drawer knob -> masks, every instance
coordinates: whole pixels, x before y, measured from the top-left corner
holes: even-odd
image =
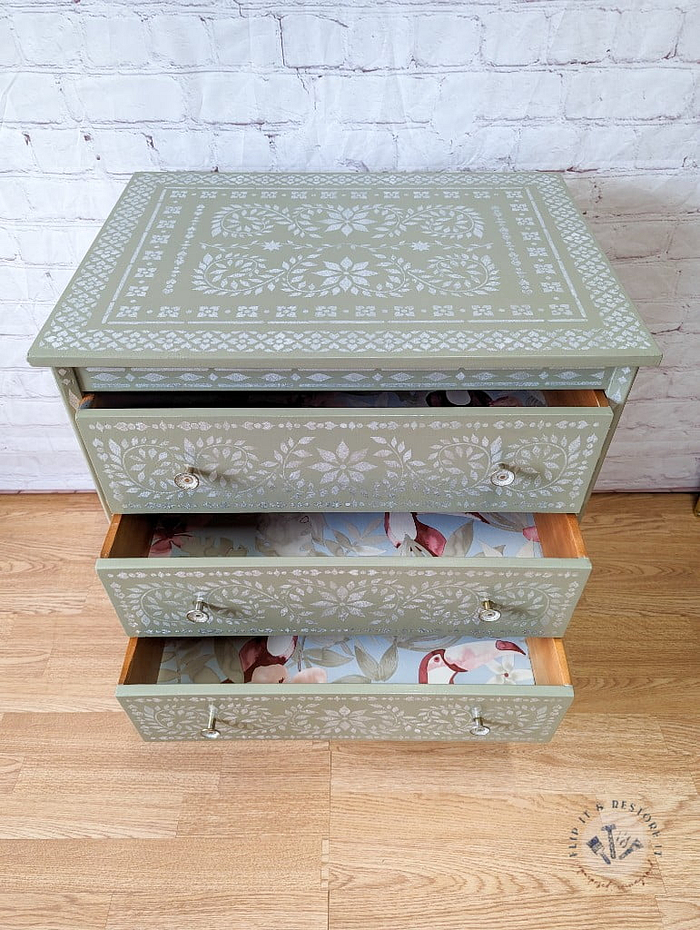
[[[212,706],[209,711],[209,716],[207,726],[200,731],[200,735],[204,738],[209,739],[218,739],[221,735],[220,731],[216,728],[216,709]]]
[[[500,620],[502,615],[501,611],[497,609],[489,599],[482,600],[482,605],[477,614],[479,621],[488,623]]]
[[[211,622],[212,618],[211,614],[207,611],[205,601],[201,598],[197,598],[194,608],[189,610],[186,614],[186,619],[193,623],[206,623]]]
[[[472,724],[468,731],[473,735],[479,737],[488,735],[490,732],[490,727],[485,724],[478,708],[472,708]]]
[[[188,468],[176,474],[173,479],[176,486],[182,490],[194,490],[198,488],[200,483],[200,479],[194,472],[193,467],[188,467]]]
[[[515,480],[515,472],[505,464],[501,463],[497,467],[496,471],[493,472],[490,479],[492,484],[497,487],[506,487],[511,485]]]

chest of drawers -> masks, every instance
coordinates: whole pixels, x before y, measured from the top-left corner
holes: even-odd
[[[30,364],[52,367],[111,524],[96,568],[130,640],[117,696],[145,739],[331,738],[548,740],[574,697],[561,638],[591,569],[577,524],[639,366],[659,363],[658,351],[558,177],[545,174],[263,174],[145,173],[133,177],[30,351]]]

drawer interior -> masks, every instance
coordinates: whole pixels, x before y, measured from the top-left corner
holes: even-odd
[[[171,638],[130,639],[119,683],[123,685],[146,684],[173,685],[303,685],[346,684],[359,685],[396,684],[422,685],[483,684],[506,685],[570,685],[570,677],[562,642],[558,639],[478,639],[457,635],[402,637],[363,636],[300,636]]]
[[[590,389],[537,391],[533,390],[469,390],[400,391],[310,391],[170,392],[100,392],[83,395],[81,409],[236,408],[315,409],[371,408],[490,407],[607,407],[607,400],[603,391]]]
[[[492,558],[511,557],[534,558],[584,558],[586,554],[577,519],[571,514],[471,513],[437,514],[407,513],[292,513],[137,515],[115,515],[101,554],[102,558],[146,558],[345,557]]]

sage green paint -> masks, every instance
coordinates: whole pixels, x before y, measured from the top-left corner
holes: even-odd
[[[98,559],[97,572],[127,633],[131,636],[286,634],[307,633],[438,634],[458,631],[477,636],[561,636],[565,630],[591,570],[588,559],[520,558],[453,558],[425,559],[405,557],[341,558],[248,557],[244,558]],[[480,623],[476,613],[487,598],[503,613],[499,622]],[[185,619],[199,597],[204,601],[212,621],[201,625]]]
[[[550,740],[573,698],[571,686],[431,685],[284,685],[239,684],[227,685],[118,685],[117,698],[138,731],[146,741],[203,740],[199,731],[207,725],[210,708],[216,708],[217,725],[223,739],[360,739],[499,742],[545,742]],[[492,730],[486,737],[474,737],[468,731],[475,708]]]
[[[450,408],[416,409],[209,409],[80,409],[76,416],[77,428],[113,511],[128,513],[179,512],[238,512],[353,509],[364,511],[475,511],[576,512],[580,507],[612,418],[609,408]],[[509,487],[494,487],[490,478],[501,462],[516,470],[516,480]],[[182,491],[174,484],[174,475],[193,467],[200,481],[198,489]]]
[[[288,370],[205,368],[160,369],[152,368],[86,368],[79,371],[80,382],[85,391],[188,391],[303,390],[381,390],[520,389],[606,388],[615,369],[503,369],[487,370],[458,368],[428,369],[359,369],[325,370],[292,368]]]
[[[481,174],[469,172],[318,174],[161,172],[134,175],[32,347],[28,356],[32,365],[143,367],[314,368],[485,368],[600,366],[658,364],[660,353],[573,202],[561,177],[544,173]]]

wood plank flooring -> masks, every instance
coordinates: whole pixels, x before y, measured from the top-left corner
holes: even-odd
[[[700,927],[700,765],[700,526],[689,495],[595,495],[582,526],[594,573],[565,640],[577,699],[550,745],[493,745],[294,742],[146,744],[142,742],[112,696],[127,641],[92,568],[107,526],[95,496],[86,495],[0,495],[0,930],[178,930],[182,928],[382,930],[531,930],[695,930]],[[607,887],[570,855],[570,831],[584,811],[625,801],[643,805],[658,820],[661,851],[643,881]]]

